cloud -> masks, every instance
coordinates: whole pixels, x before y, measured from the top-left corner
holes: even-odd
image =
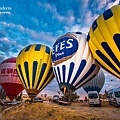
[[[105,7],[108,2],[110,2],[110,0],[102,0],[97,2],[99,2],[99,4],[97,9],[100,10]]]
[[[85,9],[89,6],[88,5],[89,0],[86,0],[82,1],[81,7],[82,5],[83,9]],[[79,1],[80,0],[78,0],[78,1]]]
[[[35,44],[39,43],[44,44],[50,47],[52,47],[52,46],[57,39],[61,36],[71,31],[72,32],[80,31],[86,34],[88,33],[90,27],[95,19],[107,9],[114,5],[119,4],[120,0],[72,0],[74,1],[70,0],[48,1],[50,0],[42,1],[38,0],[34,1],[30,0],[27,2],[23,0],[20,2],[14,2],[14,0],[9,1],[5,0],[1,1],[1,5],[8,6],[8,5],[12,8],[11,13],[10,15],[0,15],[0,60],[2,60],[8,57],[17,56],[21,49],[30,44]],[[105,88],[106,89],[109,89],[110,85],[112,87],[118,86],[118,79],[114,77],[110,74],[105,71],[106,80],[105,87],[103,87],[103,92]],[[45,88],[47,92],[51,91],[55,93],[58,89],[59,88],[57,83],[53,82],[50,82],[52,83]],[[78,90],[78,93],[82,94],[86,94],[82,88]],[[54,91],[53,87],[51,86],[56,86]],[[111,82],[111,79],[113,79],[113,82]]]
[[[1,22],[0,23],[1,27],[2,25],[2,30],[0,32],[1,36],[0,39],[0,52],[5,53],[3,54],[4,58],[15,57],[17,56],[21,49],[22,49],[30,44],[44,44],[50,47],[52,46],[54,42],[57,38],[58,37],[53,36],[53,33],[51,32],[37,31],[27,28],[26,28],[21,25],[17,25],[13,23]]]
[[[57,40],[56,39],[53,35],[53,34],[52,32],[48,32],[40,31],[40,32],[27,28],[25,28],[21,25],[16,25],[12,23],[1,22],[1,23],[8,33],[10,33],[12,34],[9,34],[9,38],[12,39],[15,35],[15,38],[14,38],[17,44],[18,44],[19,41],[19,45],[21,45],[25,46],[25,44],[27,45],[31,44],[31,42],[37,43],[41,42],[42,43],[48,43],[52,45],[53,41]],[[6,39],[0,39],[3,40],[8,40]],[[27,42],[24,42],[25,41]]]
[[[0,63],[5,59],[4,55],[0,53]]]
[[[119,4],[120,2],[120,0],[115,0],[114,2],[110,1],[112,2],[108,2],[106,9],[108,9],[114,6]]]
[[[56,37],[57,38],[63,35],[65,33],[61,30],[57,30],[55,35]]]
[[[38,94],[45,94],[46,93],[52,96],[59,93],[57,92],[60,91],[59,86],[56,80],[57,79],[53,79],[50,84],[49,84]]]
[[[98,10],[102,10],[103,13],[106,9],[108,9],[112,7],[112,6],[117,5],[119,4],[120,0],[100,0],[102,1],[97,0],[96,2],[97,6],[97,12]]]
[[[74,25],[70,28],[66,26],[64,27],[65,31],[65,33],[70,32],[81,32],[86,34],[87,36],[89,29],[89,27],[85,26],[81,26],[80,24],[76,24]]]
[[[4,42],[9,43],[10,42],[8,38],[0,38],[0,42]]]
[[[85,25],[90,27],[94,21],[98,16],[98,14],[94,14],[94,15],[90,12],[92,11],[88,11],[85,16],[84,25]]]

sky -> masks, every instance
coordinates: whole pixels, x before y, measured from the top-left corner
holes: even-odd
[[[75,32],[79,31],[86,34],[88,33],[90,27],[95,19],[107,9],[111,7],[120,3],[120,0],[0,0],[0,61],[1,63],[4,59],[17,56],[21,49],[31,44],[37,44],[39,43],[44,44],[52,48],[53,45],[56,40],[61,36],[67,33],[68,32]],[[108,90],[115,87],[119,87],[120,83],[118,79],[112,75],[105,71],[104,70],[105,76],[105,83],[101,93],[104,93],[105,90]],[[55,79],[40,93],[56,94],[59,90],[58,84],[57,83]],[[82,96],[86,95],[83,89],[81,88],[77,90],[77,92],[80,96]],[[112,79],[113,81],[110,80]]]

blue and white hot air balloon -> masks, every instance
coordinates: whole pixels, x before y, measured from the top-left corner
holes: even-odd
[[[104,74],[102,70],[100,70],[96,76],[92,79],[82,86],[84,90],[88,93],[90,91],[97,91],[99,93],[101,90],[105,82],[105,78]]]
[[[93,58],[89,49],[88,43],[86,39],[86,35],[80,32],[70,32],[66,34],[57,39],[53,46],[52,50],[52,62],[53,70],[55,75],[61,91],[65,93],[68,90],[74,91],[79,88],[84,84],[90,80],[94,77],[95,77],[99,70],[99,68],[95,62]]]

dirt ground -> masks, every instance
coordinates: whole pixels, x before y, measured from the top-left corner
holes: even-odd
[[[18,105],[10,107],[1,107],[0,118],[0,120],[120,120],[120,108],[116,108],[113,106],[111,106],[107,103],[109,102],[102,102],[102,107],[89,107],[88,103],[86,102],[75,102],[73,103],[69,106],[64,106],[60,105],[50,102],[47,101],[46,103],[45,101],[42,103],[22,103]]]

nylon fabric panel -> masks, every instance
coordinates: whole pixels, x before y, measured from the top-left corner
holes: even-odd
[[[99,57],[109,66],[114,70],[114,71],[119,73],[119,72],[114,66],[108,58],[98,50],[96,52]]]
[[[86,82],[88,81],[94,76],[98,73],[99,69],[99,67],[93,59],[91,52],[89,48],[87,38],[85,34],[81,33],[82,34],[77,34],[74,32],[70,32],[66,34],[65,35],[65,36],[70,36],[71,41],[77,40],[78,46],[77,51],[74,53],[73,47],[75,50],[76,45],[75,47],[74,44],[70,43],[71,47],[69,54],[61,50],[63,49],[67,49],[67,48],[64,43],[64,41],[68,41],[70,42],[65,42],[67,43],[71,42],[69,41],[69,37],[68,38],[64,40],[64,36],[62,36],[62,41],[59,37],[55,43],[54,42],[53,49],[54,53],[52,54],[53,56],[53,65],[55,75],[61,91],[62,90],[65,88],[68,90],[76,91],[75,90],[77,89],[76,84],[80,87]],[[62,46],[60,51],[59,50],[56,53],[55,50],[55,46],[57,46],[56,50],[57,49],[59,49],[60,44]],[[89,69],[94,71],[89,72],[92,73],[85,76],[87,77],[84,77]],[[95,69],[90,69],[90,68],[93,64],[97,66],[96,67]],[[85,81],[79,82],[83,77],[86,79],[83,80]],[[82,64],[82,68],[80,64],[83,63],[84,60],[85,62],[86,63]],[[58,60],[57,58],[58,54],[60,59]],[[71,57],[66,56],[68,55],[71,55]],[[54,61],[57,59],[57,62]],[[72,39],[72,37],[74,38],[76,39]],[[62,55],[65,54],[67,55]],[[64,56],[64,61],[63,59]],[[64,48],[63,46],[64,44]],[[60,53],[59,55],[59,51]],[[60,69],[57,69],[58,68]],[[79,86],[78,84],[79,83]]]
[[[33,67],[32,80],[32,86],[34,89],[34,84],[36,76],[37,67],[38,63],[37,61],[33,61]]]
[[[112,69],[111,68],[111,67],[106,64],[103,60],[103,59],[98,56],[95,51],[92,45],[92,43],[90,49],[91,47],[91,51],[95,59],[99,65],[103,68],[111,73],[112,73],[116,76],[118,77],[120,75],[118,74]],[[99,61],[101,62],[98,62]],[[110,71],[111,71],[112,72],[110,72]]]
[[[58,76],[59,77],[57,73],[56,67],[53,67],[53,70],[58,83],[60,83]]]
[[[21,66],[22,65],[18,65],[18,70],[19,76],[22,81],[23,84],[26,89],[27,87],[22,71]]]
[[[116,74],[114,74],[114,71],[112,72],[104,66],[96,59],[95,59],[98,64],[107,71],[114,75],[115,76],[118,77]]]
[[[43,83],[46,77],[46,76],[49,72],[49,70],[52,65],[51,58],[51,51],[50,53],[50,54],[49,54],[45,52],[43,60],[45,64],[46,62],[47,65],[43,75],[40,83],[38,87],[38,90]],[[46,52],[46,47],[45,50]]]
[[[83,89],[88,93],[90,91],[97,91],[98,93],[102,90],[98,87],[94,86],[90,87],[90,86]]]
[[[53,80],[54,76],[54,74],[52,73],[49,78],[46,82],[39,90],[41,91]]]
[[[61,82],[61,78],[60,69],[57,65],[57,71],[58,75],[57,73],[59,81]]]
[[[33,57],[34,55],[33,60],[36,60],[38,63],[37,67],[35,80],[34,84],[34,88],[35,90],[38,82],[39,76],[41,72],[42,67],[45,55],[45,51],[46,47],[42,45],[38,44],[36,45],[39,45],[40,49],[39,51],[34,51],[33,55]],[[32,70],[33,72],[33,67]],[[39,89],[38,87],[37,90]]]
[[[115,42],[117,47],[118,47],[118,48],[120,52],[120,33],[119,35],[118,33],[114,35],[113,38]]]
[[[69,74],[68,75],[67,83],[69,83],[70,80],[74,69],[75,64],[72,62],[70,64]]]
[[[43,63],[40,74],[38,80],[36,88],[38,89],[39,83],[40,83],[45,70],[47,65],[46,63]]]
[[[71,84],[75,84],[74,83],[83,70],[86,64],[86,60],[82,60],[80,64],[77,72]]]
[[[80,82],[83,82],[88,76],[89,78],[90,73],[91,75],[94,70],[95,70],[96,66],[94,63],[87,72],[82,78],[75,86],[75,87],[79,86]]]
[[[29,75],[28,62],[24,62],[25,71],[26,71],[27,82],[29,87],[30,87],[30,82]],[[21,71],[21,75],[22,74],[22,70],[18,70]],[[25,83],[24,82],[24,84],[25,84]]]
[[[108,54],[117,66],[115,67],[120,67],[120,63],[116,57],[112,50],[108,45],[105,41],[105,44],[103,41],[102,46],[104,49]]]
[[[40,51],[41,45],[42,44],[37,44],[35,48],[35,51]]]
[[[66,70],[66,66],[64,65],[63,64],[62,68],[63,80],[63,84],[65,82],[65,78]]]
[[[101,90],[105,82],[105,78],[104,74],[102,70],[100,70],[98,74],[93,78],[82,86],[84,90],[88,93],[88,91],[97,91],[99,93]]]
[[[35,95],[39,93],[39,90],[43,90],[41,89],[45,87],[45,85],[47,85],[53,77],[50,76],[54,76],[53,74],[53,70],[51,70],[50,74],[49,71],[52,65],[51,58],[51,49],[48,47],[44,45],[39,44],[35,44],[28,46],[28,49],[27,47],[22,50],[21,50],[22,52],[18,55],[17,60],[17,64],[18,72],[20,75],[20,77],[22,72],[24,79],[24,81],[22,77],[21,76],[21,80],[24,86],[26,85],[25,89],[27,90],[28,94],[32,95],[33,94]],[[22,71],[20,74],[18,66],[20,64],[21,66],[21,71]],[[48,76],[48,73],[51,78],[45,76]],[[24,62],[25,64],[23,67]],[[49,79],[49,81],[46,80]],[[30,97],[32,97],[31,95]],[[27,51],[26,49],[27,48]]]
[[[120,29],[120,18],[119,20],[120,14],[120,5],[117,5],[111,8],[112,9],[107,10],[101,15],[96,19],[98,27],[93,31],[91,26],[89,33],[90,40],[89,38],[89,43],[90,49],[93,55],[93,57],[98,60],[101,66],[101,63],[103,67],[109,71],[119,78],[120,78],[120,47],[119,43]],[[96,53],[95,53],[98,49],[102,54],[98,56],[98,52],[96,56]],[[102,57],[104,55],[105,57]],[[102,58],[100,58],[101,56]]]
[[[48,85],[54,77],[53,71],[52,67],[51,67],[45,79],[39,89],[41,91],[44,87],[45,89],[46,85]]]

